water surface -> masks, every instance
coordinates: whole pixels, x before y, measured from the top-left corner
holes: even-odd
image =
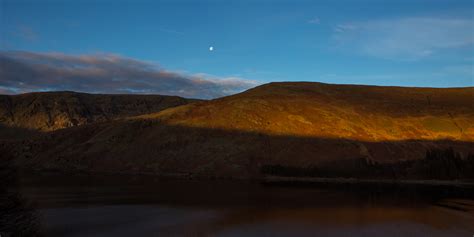
[[[256,182],[225,181],[164,180],[148,176],[77,176],[50,175],[29,177],[22,179],[20,192],[22,196],[34,204],[40,214],[41,227],[47,236],[248,236],[474,236],[474,198],[471,191],[464,188],[440,187],[365,186],[349,185],[291,186],[263,185]]]

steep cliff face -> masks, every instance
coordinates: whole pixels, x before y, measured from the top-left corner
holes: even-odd
[[[172,108],[159,112],[98,124],[94,124],[62,130],[49,134],[40,142],[27,145],[28,152],[16,151],[22,164],[33,168],[48,169],[97,171],[150,172],[161,174],[192,174],[208,176],[252,177],[259,175],[261,167],[275,165],[298,167],[341,167],[350,164],[357,168],[355,161],[362,160],[368,164],[388,164],[411,160],[423,159],[428,150],[453,148],[462,157],[467,157],[469,153],[474,154],[474,88],[463,88],[441,89],[361,86],[295,82],[291,83],[273,83],[257,87],[239,94],[209,101],[200,102]]]
[[[108,95],[92,94],[69,92],[46,92],[42,93],[31,93],[11,96],[5,95],[0,95],[0,124],[6,127],[15,127],[19,128],[43,131],[49,131],[96,122],[102,122],[124,117],[148,113],[158,112],[164,109],[189,103],[195,100],[172,96],[150,95]]]

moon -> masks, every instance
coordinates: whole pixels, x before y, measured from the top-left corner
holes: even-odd
[[[209,51],[213,51],[215,49],[213,48],[215,47],[211,46],[209,47]]]

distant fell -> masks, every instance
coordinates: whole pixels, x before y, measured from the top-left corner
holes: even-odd
[[[124,117],[156,112],[158,112],[164,109],[189,103],[197,100],[183,98],[175,96],[151,95],[127,95],[93,94],[81,93],[66,91],[60,92],[43,92],[29,93],[17,95],[0,95],[0,124],[6,127],[10,127],[40,131],[49,131],[96,122],[102,122]]]

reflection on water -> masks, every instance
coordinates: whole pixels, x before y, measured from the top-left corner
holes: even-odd
[[[441,187],[400,187],[396,186],[370,187],[348,185],[340,187],[307,187],[277,186],[235,181],[180,181],[158,180],[152,177],[135,177],[131,179],[122,177],[102,176],[41,176],[25,178],[22,182],[21,193],[27,198],[34,201],[39,208],[41,215],[42,228],[48,236],[316,236],[473,236],[474,230],[474,199],[472,190]]]
[[[31,236],[38,237],[42,236],[40,225],[40,219],[38,215],[38,212],[35,207],[30,201],[24,198],[16,187],[18,187],[17,170],[13,168],[11,159],[6,156],[0,159],[0,236],[3,237],[16,236],[29,237]]]

